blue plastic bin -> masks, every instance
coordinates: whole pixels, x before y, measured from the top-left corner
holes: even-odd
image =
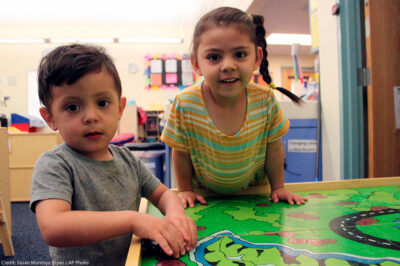
[[[162,182],[164,183],[164,167],[165,155],[165,151],[132,151],[133,154],[141,159],[144,163],[147,168],[152,171],[155,176]]]
[[[167,186],[170,186],[165,178],[164,170],[165,160],[165,145],[162,143],[128,143],[123,146],[130,149],[133,155],[137,156],[143,161],[147,168],[151,170],[157,178]]]

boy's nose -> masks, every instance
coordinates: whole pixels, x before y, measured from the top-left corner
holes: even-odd
[[[98,122],[99,118],[97,112],[95,108],[87,108],[85,112],[84,123],[87,124],[95,122]]]

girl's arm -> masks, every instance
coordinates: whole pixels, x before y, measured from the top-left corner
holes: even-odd
[[[281,139],[267,144],[266,163],[266,172],[268,176],[271,188],[271,200],[276,203],[280,200],[284,200],[289,202],[291,204],[303,204],[307,199],[299,195],[293,193],[284,189],[284,153],[284,149],[282,144]]]
[[[193,191],[192,180],[193,172],[193,168],[191,158],[189,153],[182,152],[172,148],[172,158],[174,165],[176,179],[178,187],[179,194],[178,194],[185,209],[188,204],[190,208],[194,207],[195,202],[198,201],[201,203],[205,204],[206,202],[203,196],[197,194]]]

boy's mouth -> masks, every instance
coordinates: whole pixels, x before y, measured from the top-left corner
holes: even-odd
[[[90,132],[84,135],[86,137],[90,139],[97,138],[99,138],[102,134],[103,133],[99,132],[95,131],[97,132]]]

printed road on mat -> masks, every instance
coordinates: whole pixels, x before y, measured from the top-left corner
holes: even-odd
[[[150,244],[143,244],[142,265],[302,265],[379,265],[383,266],[400,265],[400,186],[390,186],[304,192],[297,193],[310,199],[305,205],[290,205],[286,203],[273,203],[265,196],[207,197],[207,205],[197,204],[195,208],[188,208],[185,212],[197,222],[199,240],[197,247],[188,254],[178,259],[166,256],[163,252]],[[156,215],[161,215],[153,205],[148,212]]]

